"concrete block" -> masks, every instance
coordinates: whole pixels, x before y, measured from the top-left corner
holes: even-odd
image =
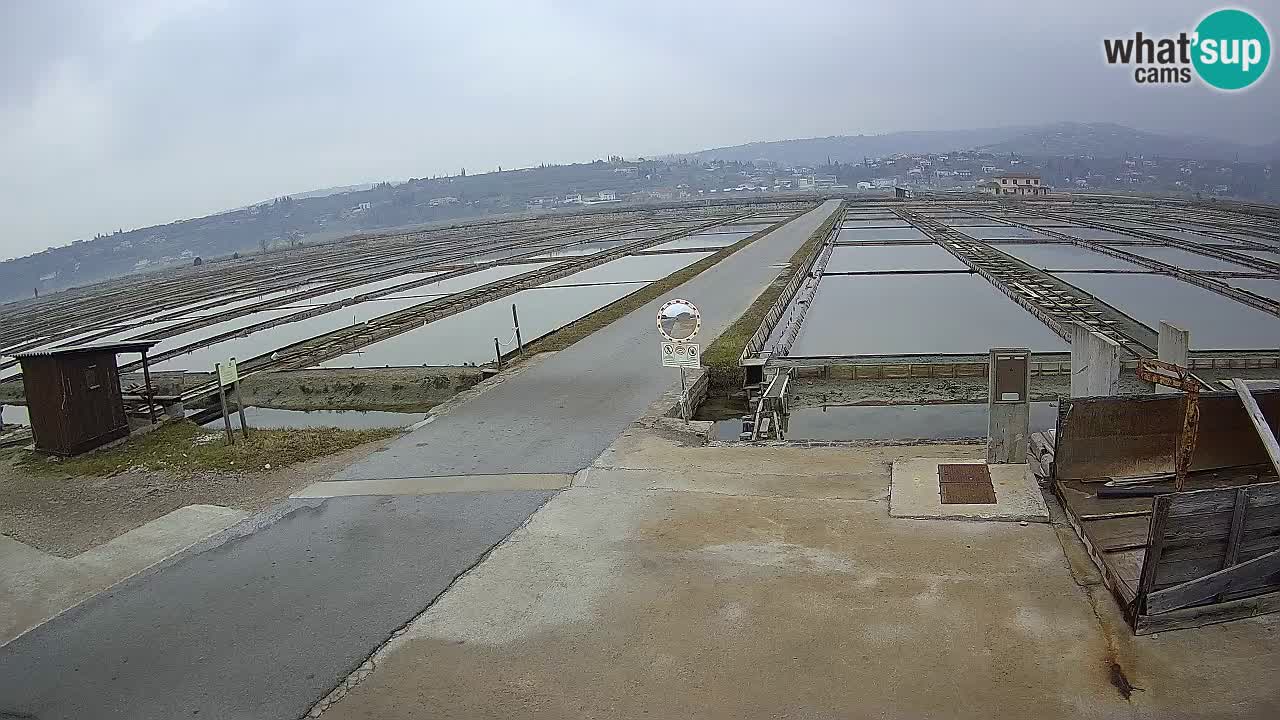
[[[890,489],[890,513],[891,517],[926,519],[957,519],[1009,521],[1048,522],[1048,512],[1043,496],[1032,472],[1026,464],[988,465],[997,501],[993,504],[942,504],[938,476],[938,465],[943,464],[985,464],[980,460],[963,460],[932,458],[914,458],[893,462]]]

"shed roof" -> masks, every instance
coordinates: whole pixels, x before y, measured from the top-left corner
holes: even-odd
[[[28,358],[57,356],[93,352],[108,352],[119,353],[142,352],[150,349],[161,341],[156,340],[152,341],[129,341],[113,343],[88,344],[49,348],[16,353],[13,357],[19,359]]]

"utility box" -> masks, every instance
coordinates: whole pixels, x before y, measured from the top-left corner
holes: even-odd
[[[1026,462],[1029,437],[1030,363],[1030,351],[1026,348],[994,348],[989,351],[989,427],[987,449],[987,464],[1018,464]]]
[[[155,345],[155,341],[79,346],[31,351],[14,355],[20,360],[31,427],[37,450],[61,456],[71,456],[93,449],[128,435],[130,430],[124,406],[116,357],[117,352],[143,352]]]

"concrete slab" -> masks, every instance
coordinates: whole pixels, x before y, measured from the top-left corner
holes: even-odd
[[[890,512],[891,517],[929,519],[959,519],[1005,521],[1049,522],[1048,511],[1036,480],[1026,464],[988,465],[997,501],[993,504],[942,504],[937,470],[940,464],[987,464],[982,460],[959,460],[948,458],[912,458],[893,462],[890,490]]]
[[[627,443],[640,453],[611,452],[612,466],[647,465],[645,471],[592,468],[587,478],[611,477],[608,486],[576,485],[558,495],[376,655],[345,689],[315,711],[326,720],[390,720],[425,717],[568,719],[682,717],[713,718],[1025,718],[1100,718],[1275,717],[1280,708],[1272,679],[1280,664],[1274,645],[1280,619],[1264,618],[1152,638],[1130,638],[1104,591],[1099,601],[1075,583],[1052,526],[889,518],[884,501],[810,498],[827,492],[833,471],[814,479],[803,453],[828,448],[754,448],[741,464],[729,459],[734,448],[682,447],[675,439],[632,435]],[[888,487],[891,463],[920,452],[920,448],[862,448],[878,454],[859,463],[857,487]],[[790,479],[793,496],[758,496],[752,461]],[[694,488],[713,483],[717,492],[651,490],[626,484],[663,472]],[[818,468],[836,469],[835,456],[814,452]],[[665,468],[656,461],[666,451],[675,456]]]
[[[240,521],[249,514],[244,511],[212,505],[193,505],[178,509],[73,558],[58,557],[0,535],[0,647],[51,618],[102,591],[161,562]]]
[[[558,490],[569,486],[573,480],[574,475],[551,473],[515,473],[490,475],[460,475],[414,478],[401,478],[377,480],[333,481],[318,482],[290,496],[296,498],[319,498],[370,495],[426,495],[442,493],[508,490]]]

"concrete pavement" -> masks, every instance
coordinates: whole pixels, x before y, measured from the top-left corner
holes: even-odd
[[[1275,647],[1280,615],[1134,639],[1098,578],[1073,574],[1054,526],[1042,523],[899,519],[888,515],[890,464],[922,453],[922,447],[690,447],[662,431],[632,428],[569,489],[561,493],[374,658],[376,669],[321,716],[323,720],[677,718],[1071,719],[1274,718],[1280,716],[1280,697],[1273,679],[1280,663]],[[981,445],[941,445],[923,449],[932,457],[981,459]]]
[[[233,720],[297,718],[364,661],[368,653],[418,612],[554,494],[546,490],[497,493],[454,493],[423,497],[358,497],[291,501],[284,516],[253,532],[228,534],[227,539],[154,575],[140,575],[75,608],[0,649],[0,717],[79,720],[100,718]]]
[[[343,470],[335,480],[354,480],[517,473],[573,473],[587,466],[678,377],[673,369],[660,367],[654,317],[665,297],[635,311],[567,349],[510,378],[499,386],[452,410],[446,417],[400,438],[389,448]],[[780,271],[780,267],[840,205],[834,199],[760,239],[672,291],[671,296],[688,299],[700,307],[703,323],[699,341],[707,344],[742,314]]]

